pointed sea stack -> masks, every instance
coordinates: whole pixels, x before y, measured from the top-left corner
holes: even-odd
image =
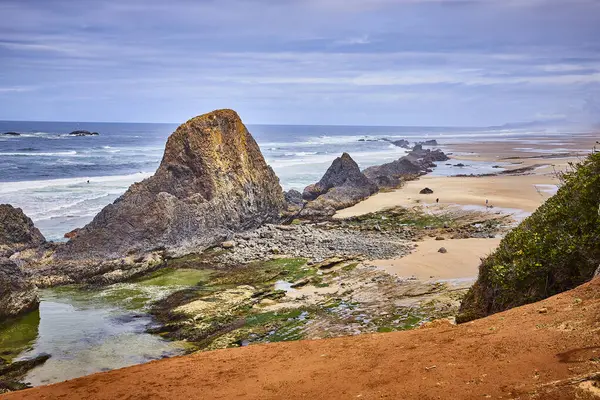
[[[303,194],[304,199],[310,201],[304,208],[300,215],[306,218],[319,218],[328,217],[334,214],[336,210],[349,207],[367,198],[377,191],[377,186],[373,183],[361,172],[359,167],[356,162],[352,159],[348,153],[343,153],[341,157],[336,158],[318,183],[312,184],[305,188]]]
[[[274,172],[266,163],[257,144],[244,125],[237,113],[231,110],[218,110],[189,120],[182,125],[169,137],[160,166],[152,177],[131,186],[125,194],[104,209],[69,242],[57,251],[57,259],[113,259],[133,254],[137,255],[156,250],[166,250],[173,254],[182,254],[192,251],[200,251],[223,241],[234,232],[255,228],[265,223],[276,221],[285,206],[284,196],[278,179]]]

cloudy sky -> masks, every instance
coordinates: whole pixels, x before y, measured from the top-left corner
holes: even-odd
[[[597,123],[600,119],[600,0],[154,0],[0,0],[0,119],[19,120],[177,122],[216,108],[235,108],[247,123],[478,126],[537,120]]]

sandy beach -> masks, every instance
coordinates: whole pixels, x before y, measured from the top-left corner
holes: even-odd
[[[406,257],[390,260],[376,260],[372,264],[392,274],[402,277],[412,277],[422,280],[467,279],[476,279],[480,258],[490,253],[498,246],[500,239],[496,238],[490,239],[484,239],[470,238],[439,241],[431,239],[419,243],[416,251]],[[443,246],[448,252],[443,254],[438,251]]]
[[[587,149],[592,149],[595,143],[594,135],[583,134],[566,137],[549,137],[529,138],[525,144],[520,140],[510,140],[464,144],[441,144],[443,148],[453,154],[450,162],[459,161],[467,165],[469,161],[499,162],[507,171],[533,167],[530,171],[512,175],[448,177],[426,175],[417,180],[406,182],[402,188],[387,192],[381,192],[351,207],[338,211],[334,217],[341,219],[379,211],[393,207],[422,207],[434,212],[449,208],[458,208],[482,211],[491,214],[510,214],[517,222],[529,215],[555,193],[560,183],[558,172],[568,169],[570,163],[576,163]],[[500,238],[484,239],[449,239],[443,241],[427,240],[420,242],[413,253],[405,257],[389,260],[376,260],[372,264],[399,277],[414,277],[421,280],[434,280],[476,278],[481,258],[491,253],[499,244]],[[433,190],[433,194],[419,194],[426,187]],[[444,254],[438,252],[440,247],[445,247],[448,252]]]

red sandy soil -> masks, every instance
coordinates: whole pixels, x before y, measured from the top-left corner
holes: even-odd
[[[354,398],[371,399],[599,399],[600,391],[596,385],[600,382],[600,278],[588,284],[538,303],[518,308],[470,323],[457,326],[438,321],[418,330],[332,339],[269,344],[222,350],[163,360],[114,371],[97,374],[53,385],[7,394],[1,400],[26,399],[346,399]]]

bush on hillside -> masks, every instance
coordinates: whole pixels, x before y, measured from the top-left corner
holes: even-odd
[[[479,268],[478,280],[468,293],[461,306],[458,322],[464,322],[528,303],[534,302],[573,288],[591,279],[600,262],[600,153],[594,152],[579,164],[572,165],[568,172],[561,174],[562,184],[557,194],[548,200],[535,212],[502,240],[497,250],[483,261]]]

